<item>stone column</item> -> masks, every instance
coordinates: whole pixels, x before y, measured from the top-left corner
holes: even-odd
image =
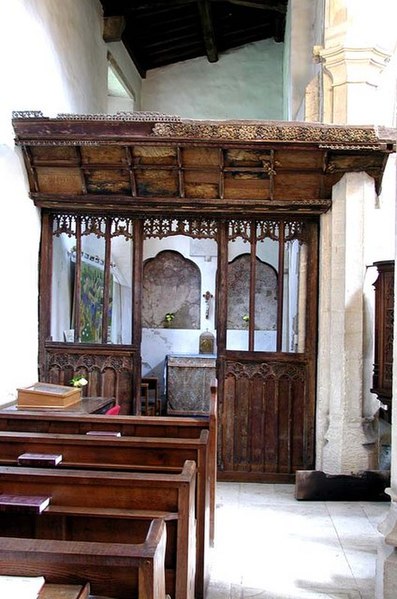
[[[372,424],[371,400],[367,386],[368,378],[364,370],[365,357],[364,348],[373,336],[364,317],[364,293],[366,266],[372,262],[370,248],[374,246],[375,231],[366,225],[369,214],[377,201],[373,181],[366,173],[352,173],[347,175],[334,187],[331,211],[323,216],[321,224],[320,251],[319,349],[318,358],[317,429],[317,468],[330,473],[349,473],[375,468],[377,441]],[[381,75],[393,52],[381,49],[377,43],[380,32],[371,26],[380,19],[374,3],[352,2],[348,0],[327,0],[325,7],[324,47],[315,47],[315,54],[323,65],[323,121],[341,124],[373,124],[376,120],[376,96]]]
[[[364,173],[347,173],[333,189],[332,210],[323,216],[320,243],[319,347],[317,430],[317,468],[333,474],[354,472],[373,468],[374,439],[367,432],[367,420],[363,414],[363,360],[364,328],[363,287],[366,270],[365,237],[365,207],[374,202],[374,187],[372,179]]]
[[[380,246],[374,238],[381,230],[382,218],[373,218],[379,225],[370,227],[367,222],[374,214],[375,195],[373,185],[368,176],[361,173],[352,173],[345,176],[333,189],[333,205],[330,212],[322,217],[321,232],[319,328],[318,383],[317,410],[317,468],[334,473],[345,473],[374,467],[371,448],[370,414],[363,364],[368,357],[363,350],[372,334],[365,325],[363,300],[365,296],[365,268],[375,260],[388,259],[381,251],[387,251],[388,238]],[[395,56],[397,7],[395,0],[379,0],[375,2],[361,2],[353,0],[325,0],[324,47],[316,47],[314,53],[323,64],[323,122],[343,124],[393,124],[385,121],[379,88],[390,58]],[[378,550],[376,599],[396,599],[397,580],[397,424],[392,424],[391,506],[388,517],[380,528],[385,537]],[[394,377],[394,404],[397,396],[397,346],[395,342]],[[382,201],[376,204],[381,212]],[[395,94],[395,85],[389,89]]]

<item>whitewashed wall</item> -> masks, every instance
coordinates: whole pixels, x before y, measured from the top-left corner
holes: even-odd
[[[277,44],[272,39],[245,45],[239,49],[231,50],[221,55],[217,63],[209,63],[206,58],[199,58],[148,71],[146,78],[142,83],[142,109],[181,116],[185,118],[206,119],[261,119],[278,120],[282,119],[282,81],[283,44]]]
[[[41,110],[46,116],[53,116],[60,112],[100,112],[106,109],[107,77],[106,46],[102,39],[102,15],[100,2],[96,0],[13,0],[9,2],[0,2],[0,21],[3,25],[0,40],[0,54],[2,58],[2,86],[0,104],[0,164],[1,200],[0,207],[1,270],[2,344],[0,387],[0,404],[14,399],[17,387],[29,385],[37,380],[38,320],[38,259],[40,228],[40,214],[28,196],[28,185],[19,149],[14,146],[14,134],[11,124],[12,110]]]
[[[305,97],[307,85],[318,75],[321,69],[320,65],[313,58],[314,47],[322,44],[323,30],[323,3],[310,0],[290,0],[287,14],[285,40],[284,65],[284,119],[289,120],[305,120]]]

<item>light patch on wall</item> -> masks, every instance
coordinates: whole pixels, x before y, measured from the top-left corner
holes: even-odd
[[[120,68],[109,52],[108,57],[108,91],[107,95],[108,101],[108,113],[125,112],[134,112],[135,95],[124,77]]]

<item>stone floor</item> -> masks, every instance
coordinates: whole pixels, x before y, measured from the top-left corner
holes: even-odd
[[[376,527],[388,511],[389,503],[363,502],[319,502],[297,501],[294,497],[294,485],[237,483],[217,483],[216,533],[216,544],[211,553],[211,575],[207,599],[375,599],[374,584],[377,543],[381,536]]]

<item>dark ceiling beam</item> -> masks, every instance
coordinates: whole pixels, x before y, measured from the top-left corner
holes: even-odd
[[[151,2],[140,1],[131,3],[130,10],[136,11],[145,10],[149,10],[166,7],[167,9],[171,9],[178,6],[191,4],[197,2],[197,0],[155,0]]]
[[[239,4],[244,6],[282,13],[285,14],[287,10],[286,2],[274,0],[208,0],[211,2],[228,2],[232,4]],[[141,10],[148,10],[165,7],[172,9],[173,7],[195,3],[200,0],[154,0],[151,2],[139,0],[131,3],[130,10],[138,11]]]
[[[200,14],[203,36],[207,57],[209,62],[213,63],[218,61],[218,52],[217,48],[210,4],[209,0],[198,0],[198,6]]]
[[[270,0],[227,0],[230,4],[234,4],[248,7],[249,8],[254,8],[269,11],[277,12],[282,14],[286,14],[287,10],[286,4],[282,2],[278,2]],[[211,0],[212,2],[223,1],[225,0]]]
[[[105,17],[103,20],[103,38],[106,43],[112,42],[116,42],[121,41],[124,30],[126,26],[126,20],[124,16],[121,15],[117,16]]]

